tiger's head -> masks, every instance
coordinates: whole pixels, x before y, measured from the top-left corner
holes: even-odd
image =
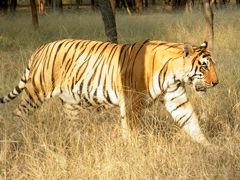
[[[199,47],[192,47],[192,46],[188,44],[184,44],[183,52],[184,52],[185,61],[187,61],[190,63],[185,63],[189,65],[186,79],[185,80],[186,82],[191,83],[194,87],[196,91],[201,92],[206,92],[207,88],[212,87],[218,84],[218,78],[215,69],[215,62],[213,61],[209,52],[207,49],[208,44],[206,41]]]

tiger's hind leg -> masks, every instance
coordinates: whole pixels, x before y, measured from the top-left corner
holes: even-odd
[[[14,139],[18,141],[19,139],[19,137],[21,142],[20,134],[24,133],[27,128],[27,124],[28,119],[27,116],[31,114],[41,105],[44,100],[39,101],[35,95],[30,93],[29,92],[27,89],[23,89],[21,99],[18,106],[14,112],[13,111],[14,130],[15,133],[13,135]]]
[[[143,103],[143,96],[140,94],[136,92],[136,93],[131,92],[130,94],[129,91],[126,95],[124,102],[123,99],[120,104],[121,121],[122,129],[122,133],[123,139],[128,139],[130,138],[132,133],[134,132],[138,132],[138,131],[141,127],[141,116],[143,108],[142,101]]]
[[[24,89],[22,93],[23,93],[21,99],[21,100],[17,108],[16,109],[13,114],[18,117],[22,119],[27,115],[31,114],[33,112],[44,102],[45,98],[43,96],[41,97],[35,93],[32,93],[27,90],[29,89]]]
[[[79,141],[82,137],[81,133],[80,132],[80,128],[79,119],[81,111],[81,106],[77,104],[73,104],[65,102],[62,100],[64,115],[65,113],[66,118],[69,122],[71,127],[71,132],[73,132],[73,136],[75,140]]]

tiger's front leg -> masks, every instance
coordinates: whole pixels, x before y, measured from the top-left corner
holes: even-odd
[[[166,108],[171,114],[173,118],[187,134],[189,134],[193,140],[205,146],[207,146],[211,145],[205,137],[202,132],[199,125],[197,116],[194,111],[192,106],[189,101],[186,94],[186,89],[185,91],[184,85],[179,84],[174,87],[170,88],[169,89],[165,95],[164,99]]]

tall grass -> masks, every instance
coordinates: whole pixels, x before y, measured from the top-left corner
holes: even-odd
[[[202,129],[210,142],[224,148],[226,153],[218,151],[214,152],[206,152],[202,146],[191,141],[189,137],[182,132],[165,110],[163,105],[159,102],[144,112],[144,129],[142,133],[134,134],[130,143],[125,143],[121,136],[121,129],[118,109],[90,113],[83,110],[79,120],[81,139],[78,143],[74,139],[71,125],[64,116],[58,99],[53,99],[47,102],[37,111],[22,122],[23,128],[20,132],[18,128],[19,120],[12,117],[12,112],[16,107],[19,99],[7,104],[0,106],[0,179],[240,179],[240,74],[239,63],[240,53],[239,49],[240,29],[240,15],[237,9],[215,10],[215,43],[213,56],[216,62],[217,72],[221,83],[200,97],[189,88],[188,92],[191,101],[199,116]],[[106,40],[101,17],[99,12],[66,12],[62,15],[40,16],[40,28],[38,32],[32,32],[30,12],[17,12],[15,17],[0,17],[0,95],[6,94],[17,84],[24,70],[27,60],[35,48],[44,43],[59,39],[68,38],[99,40]],[[205,23],[202,12],[196,10],[191,15],[180,12],[146,12],[141,16],[134,16],[130,17],[119,11],[116,16],[119,42],[124,43],[131,43],[139,40],[148,39],[164,40],[174,42],[188,42],[199,45],[204,41]]]

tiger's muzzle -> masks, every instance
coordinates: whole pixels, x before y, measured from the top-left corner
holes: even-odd
[[[199,82],[195,82],[194,85],[196,91],[199,92],[206,92],[208,88],[209,88],[216,86],[218,83],[218,81],[214,82],[211,82],[211,84],[209,84],[203,81],[197,81]]]

